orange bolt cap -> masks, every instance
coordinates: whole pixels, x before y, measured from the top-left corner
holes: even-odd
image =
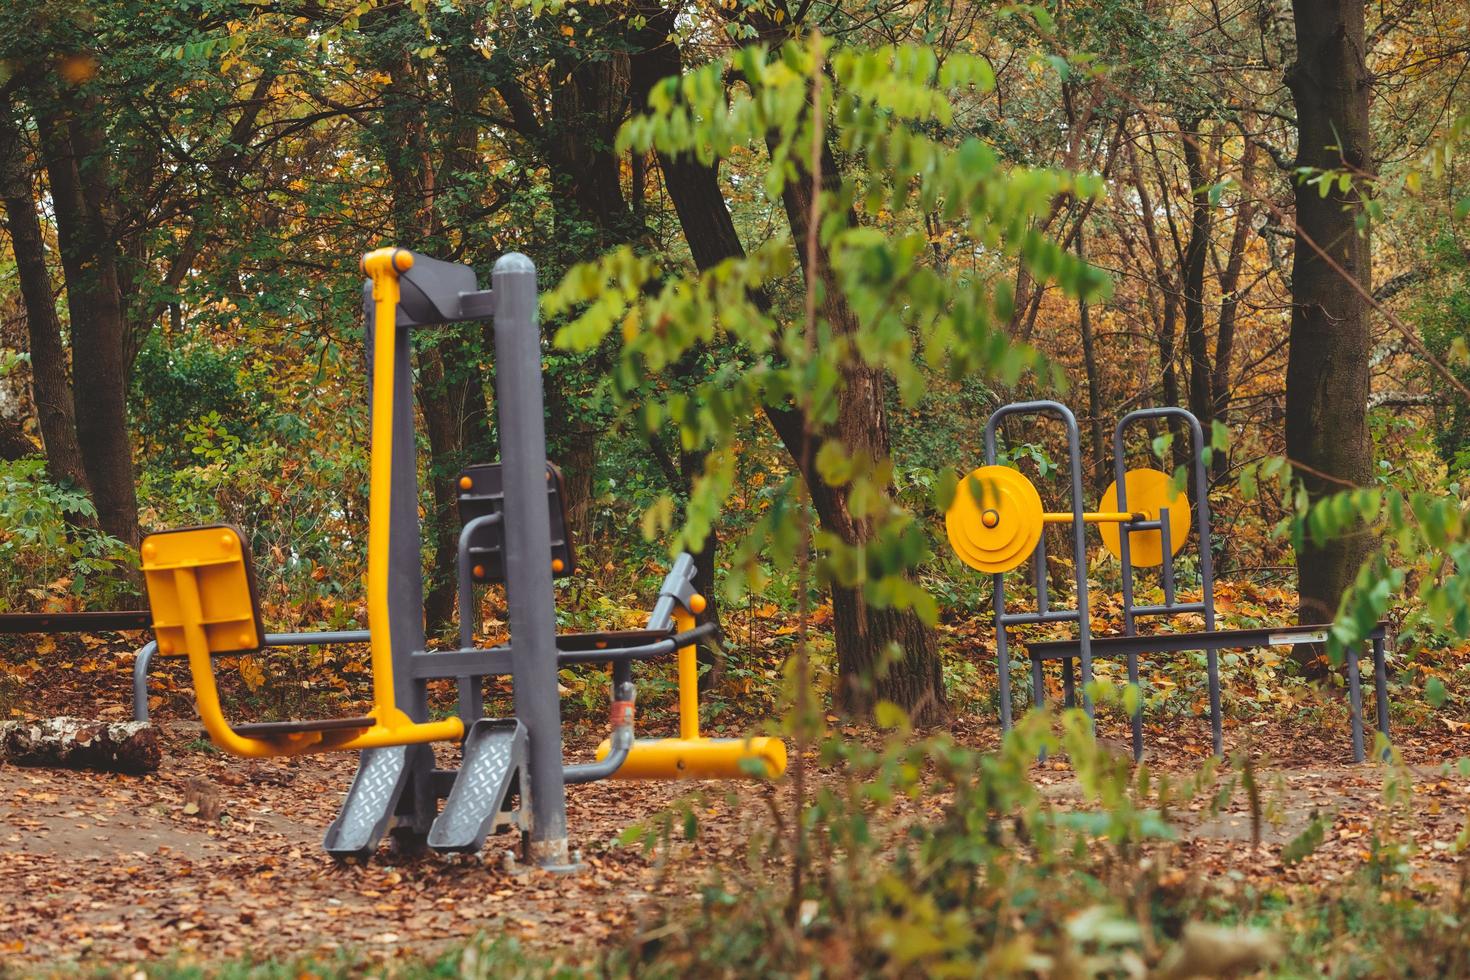
[[[459,478],[459,487],[463,490],[470,490],[473,486],[473,481],[470,476],[464,475]]]
[[[707,601],[705,597],[699,593],[695,593],[690,597],[689,604],[689,608],[691,612],[697,615],[703,613],[707,607]]]
[[[472,573],[475,578],[485,578],[485,569],[483,565],[475,565],[472,569]]]
[[[565,570],[565,565],[562,559],[558,558],[554,558],[552,561],[551,566],[554,573],[560,573]]]

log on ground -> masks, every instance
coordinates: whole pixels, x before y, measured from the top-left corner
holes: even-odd
[[[156,771],[161,764],[162,749],[157,728],[145,722],[103,722],[64,716],[40,719],[0,722],[0,757],[16,765],[84,769],[134,774]]]

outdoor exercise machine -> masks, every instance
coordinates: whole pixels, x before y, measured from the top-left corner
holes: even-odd
[[[494,266],[490,290],[480,290],[473,268],[389,247],[363,257],[371,442],[367,606],[373,687],[372,710],[358,717],[241,724],[226,720],[215,681],[213,659],[278,646],[361,640],[363,634],[264,634],[246,539],[227,525],[163,531],[146,536],[141,551],[146,585],[158,655],[187,656],[200,716],[211,739],[227,751],[251,758],[330,750],[361,750],[358,770],[324,844],[337,857],[368,856],[388,831],[445,852],[475,851],[492,831],[508,827],[522,830],[529,860],[547,868],[572,868],[565,805],[565,785],[608,778],[775,777],[785,770],[786,747],[779,738],[712,739],[699,737],[695,643],[716,628],[694,621],[706,602],[693,588],[693,559],[680,555],[664,580],[645,629],[557,636],[553,579],[575,570],[575,552],[565,519],[559,470],[547,463],[535,268],[523,254],[505,254]],[[460,636],[458,650],[428,651],[424,639],[422,565],[410,337],[417,326],[475,320],[493,320],[500,462],[469,467],[459,478]],[[596,762],[564,765],[557,671],[584,662],[611,665],[613,734],[598,750]],[[633,663],[672,655],[679,661],[680,738],[635,740]],[[510,643],[486,649],[474,646],[475,587],[494,581],[505,583]],[[513,679],[514,717],[484,718],[483,681],[499,675]],[[458,681],[458,712],[452,717],[431,719],[426,684],[435,678]],[[431,743],[463,741],[459,767],[438,768]]]
[[[984,430],[985,464],[962,479],[946,516],[947,537],[962,562],[992,575],[1001,724],[1004,731],[1012,727],[1011,661],[1007,638],[1010,627],[1042,623],[1077,623],[1073,638],[1027,644],[1034,708],[1045,706],[1044,662],[1061,661],[1065,705],[1075,706],[1077,681],[1072,662],[1079,664],[1083,708],[1090,720],[1095,710],[1089,693],[1095,657],[1126,657],[1128,684],[1139,685],[1139,655],[1204,650],[1214,754],[1224,755],[1218,651],[1325,642],[1330,624],[1235,630],[1216,630],[1212,544],[1203,433],[1199,421],[1184,408],[1164,407],[1136,410],[1119,420],[1113,432],[1114,481],[1103,493],[1100,511],[1084,511],[1079,429],[1073,413],[1059,402],[1044,400],[1008,404],[991,413]],[[1063,512],[1045,512],[1037,488],[1018,470],[997,464],[997,434],[1001,421],[1015,416],[1048,416],[1062,421],[1066,430],[1071,509]],[[1194,505],[1165,472],[1152,469],[1125,470],[1127,430],[1142,423],[1173,420],[1189,431]],[[1121,562],[1123,635],[1093,636],[1090,617],[1086,525],[1098,524],[1104,547]],[[1051,607],[1044,528],[1048,524],[1069,524],[1075,583],[1074,608]],[[1388,737],[1386,629],[1381,623],[1368,635],[1373,663],[1378,730]],[[1188,539],[1192,524],[1196,535],[1201,598],[1182,602],[1177,595],[1174,558]],[[1360,650],[1346,657],[1354,761],[1364,761]],[[1007,611],[1004,576],[1030,558],[1036,602],[1036,611]],[[1200,614],[1204,630],[1138,635],[1138,619]],[[1158,566],[1163,603],[1138,603],[1135,571]],[[1141,759],[1143,745],[1141,697],[1130,718],[1133,755]]]

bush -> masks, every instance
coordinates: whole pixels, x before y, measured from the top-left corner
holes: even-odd
[[[50,482],[43,459],[28,459],[0,463],[0,610],[35,611],[57,608],[114,608],[135,597],[133,589],[124,572],[134,561],[130,548],[92,526],[97,514],[85,491]]]

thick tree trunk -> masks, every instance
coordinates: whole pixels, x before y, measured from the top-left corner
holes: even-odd
[[[935,634],[911,611],[872,607],[863,600],[861,589],[832,586],[835,637],[841,686],[836,695],[839,706],[855,713],[867,713],[875,699],[889,700],[907,709],[918,724],[935,724],[948,716]],[[658,163],[696,266],[706,270],[724,259],[745,255],[714,168],[691,158],[660,156]],[[867,452],[880,458],[889,452],[886,407],[882,380],[869,371],[850,368],[840,407],[836,434],[851,452]],[[862,545],[867,530],[847,512],[844,492],[827,486],[815,473],[804,474],[821,524],[851,545]],[[647,82],[682,72],[681,53],[665,32],[659,30],[634,62],[634,71],[645,70]],[[790,409],[768,405],[767,416],[794,460],[815,459],[816,453],[805,448],[806,428],[800,415]],[[789,189],[784,203],[796,242],[804,239],[811,189],[805,184]],[[827,282],[824,314],[837,330],[851,322],[851,313],[841,304],[840,292]],[[895,644],[902,653],[896,662],[888,663],[888,652]],[[835,160],[824,160],[825,173],[836,174]]]
[[[887,700],[906,708],[917,725],[938,724],[948,719],[936,634],[913,611],[868,606],[860,589],[833,583],[832,588],[839,682],[836,705],[851,714],[868,714],[877,700]],[[884,375],[857,360],[855,353],[844,369],[834,433],[848,454],[886,460],[891,450]],[[850,547],[863,548],[872,530],[848,510],[846,488],[828,488],[813,466],[803,474],[824,526]],[[814,270],[804,249],[797,249],[806,277],[817,276],[821,283],[820,313],[836,335],[850,336],[858,331],[856,316],[844,300],[824,249],[818,251]],[[805,242],[814,186],[806,174],[786,185],[782,201],[795,242]],[[837,165],[829,144],[823,147],[822,172],[835,180]],[[798,461],[816,459],[816,453],[806,453],[788,443]],[[896,644],[900,652],[895,660],[890,653]]]
[[[32,397],[51,479],[85,489],[88,485],[77,435],[75,413],[68,362],[45,255],[45,245],[37,213],[31,166],[26,161],[17,119],[8,101],[0,103],[0,189],[26,313],[32,376]]]
[[[127,422],[128,321],[120,285],[116,224],[111,215],[112,188],[109,162],[95,127],[99,108],[89,101],[71,110],[43,104],[37,111],[42,147],[56,220],[70,316],[73,354],[72,372],[77,441],[102,530],[128,545],[136,546],[140,540],[134,466]]]
[[[1372,168],[1369,117],[1370,76],[1365,61],[1364,3],[1360,0],[1293,0],[1298,56],[1286,79],[1294,99],[1298,125],[1298,166],[1354,172],[1353,185],[1345,192],[1334,178],[1325,197],[1314,183],[1298,182],[1295,193],[1297,233],[1293,258],[1291,322],[1286,383],[1286,449],[1313,499],[1370,482],[1373,453],[1367,415],[1371,337],[1367,303],[1318,250],[1368,290],[1372,278],[1368,229],[1358,224]],[[1366,553],[1367,541],[1362,534],[1350,533],[1320,546],[1309,542],[1297,553],[1300,621],[1317,622],[1331,617]],[[1303,665],[1318,672],[1319,659]]]

